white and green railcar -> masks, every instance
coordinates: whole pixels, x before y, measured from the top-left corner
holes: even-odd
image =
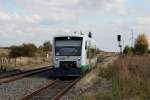
[[[91,33],[89,36],[76,34],[71,34],[69,35],[65,35],[55,36],[53,39],[52,55],[53,69],[55,75],[58,76],[79,76],[83,73],[95,66],[97,61],[96,52],[96,45],[95,41],[91,38]]]

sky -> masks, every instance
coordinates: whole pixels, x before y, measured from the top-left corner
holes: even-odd
[[[4,47],[12,45],[19,45],[23,43],[34,43],[38,46],[43,44],[42,43],[45,41],[51,40],[54,35],[58,34],[71,33],[75,32],[87,34],[88,32],[92,32],[98,48],[107,51],[119,51],[117,39],[117,34],[122,34],[122,44],[123,46],[127,45],[131,45],[131,34],[133,30],[134,39],[141,33],[145,33],[150,39],[150,0],[0,0],[0,47]]]

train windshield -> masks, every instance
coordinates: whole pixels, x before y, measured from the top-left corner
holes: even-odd
[[[82,38],[80,37],[66,37],[62,38],[63,37],[55,39],[55,52],[56,56],[81,56],[82,44]]]

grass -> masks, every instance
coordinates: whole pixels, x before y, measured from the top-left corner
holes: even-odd
[[[137,56],[124,56],[119,59],[120,60],[115,61],[113,65],[112,66],[113,70],[112,83],[114,94],[115,97],[120,100],[124,98],[140,98],[140,100],[146,100],[150,99],[150,60],[149,62],[150,56],[141,56],[135,55]]]
[[[50,58],[47,60],[43,60],[43,59],[39,57],[35,58],[31,57],[30,58],[28,57],[20,57],[22,58],[17,58],[16,60],[12,58],[10,59],[8,58],[2,59],[6,62],[1,63],[0,66],[0,71],[4,71],[4,72],[8,70],[9,72],[9,70],[18,69],[28,69],[29,68],[30,69],[31,68],[43,66],[52,64],[51,63],[51,59]],[[0,60],[2,60],[1,58]]]
[[[9,56],[8,56],[10,51],[9,49],[1,48],[0,49],[0,73],[10,72],[8,71],[17,69],[21,70],[28,69],[37,68],[42,66],[46,66],[51,64],[51,56],[47,59],[43,52],[36,52],[36,55],[33,57],[19,57],[15,59],[16,58],[9,58]]]
[[[100,66],[99,73],[99,77],[102,77],[97,80],[97,83],[86,92],[81,95],[81,96],[76,99],[81,100],[150,100],[150,56],[148,55],[141,56],[137,55],[131,56],[131,55],[129,56],[123,56],[121,57],[112,64],[110,65],[106,68],[101,68]],[[104,88],[108,85],[110,85],[106,88]],[[106,82],[109,81],[110,81],[110,83]],[[104,81],[105,79],[106,81]]]
[[[113,95],[109,92],[101,92],[93,93],[90,92],[86,93],[79,98],[79,100],[111,100],[112,96]]]
[[[10,50],[8,49],[4,49],[0,48],[0,55],[3,54],[8,55],[8,54]]]

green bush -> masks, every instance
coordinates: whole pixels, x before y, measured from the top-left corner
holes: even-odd
[[[133,48],[128,46],[125,46],[125,47],[123,51],[124,54],[132,54],[133,50]]]

